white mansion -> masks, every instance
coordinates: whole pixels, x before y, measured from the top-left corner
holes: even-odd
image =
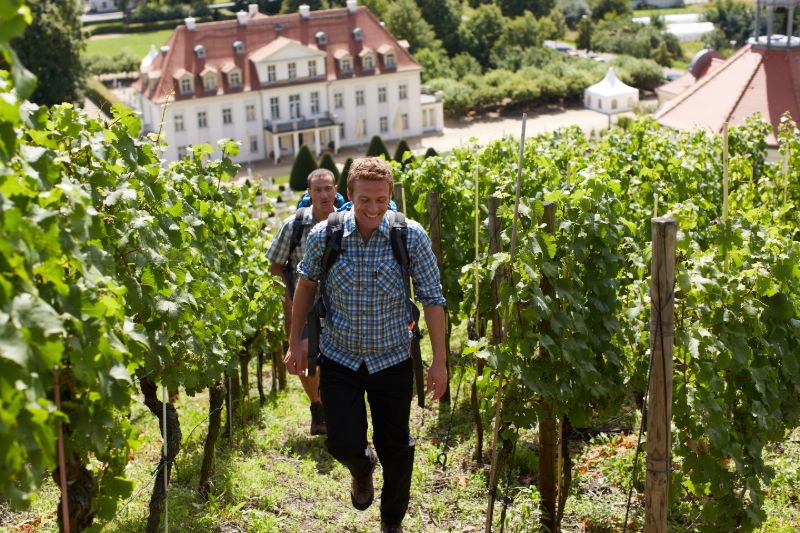
[[[162,131],[169,143],[165,158],[176,161],[188,145],[202,143],[214,145],[219,138],[229,138],[242,142],[238,162],[293,156],[304,143],[318,154],[324,149],[364,144],[376,133],[386,140],[406,138],[443,129],[443,107],[440,95],[421,94],[420,67],[406,50],[408,44],[395,39],[366,7],[356,5],[356,0],[348,0],[347,7],[313,12],[304,4],[296,14],[269,16],[259,13],[256,5],[249,5],[249,12],[238,12],[236,20],[197,24],[192,17],[176,28],[165,46],[144,58],[137,88],[145,131]],[[168,101],[162,126],[162,105]]]

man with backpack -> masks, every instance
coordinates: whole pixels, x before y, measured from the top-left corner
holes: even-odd
[[[288,336],[291,329],[291,311],[296,279],[296,268],[302,258],[307,237],[312,227],[319,222],[327,220],[328,215],[344,201],[336,192],[335,178],[331,171],[324,169],[318,169],[311,172],[308,177],[308,189],[306,195],[295,213],[284,221],[267,254],[268,258],[271,262],[271,271],[273,275],[279,276],[285,281],[284,308],[285,328]],[[319,375],[311,376],[299,375],[300,380],[305,391],[310,400],[311,422],[310,431],[312,435],[326,434],[326,427],[324,413],[319,394]],[[304,331],[302,342],[307,345],[307,337]]]
[[[292,311],[292,327],[285,362],[290,373],[303,375],[309,362],[308,347],[301,342],[301,332],[313,306],[324,319],[319,345],[321,375],[320,388],[327,424],[327,448],[334,457],[349,469],[352,477],[350,496],[354,507],[363,511],[371,505],[374,495],[372,476],[377,460],[381,462],[384,478],[381,500],[381,532],[400,532],[409,502],[415,443],[410,437],[409,422],[412,393],[412,365],[410,350],[419,312],[410,297],[412,280],[415,297],[423,306],[434,358],[428,371],[427,388],[438,401],[446,390],[447,376],[444,336],[444,305],[438,269],[429,239],[420,225],[388,210],[393,184],[392,168],[380,158],[362,158],[354,161],[349,171],[347,188],[353,208],[329,215],[327,222],[316,226],[309,235],[303,259],[297,269],[298,279]],[[377,458],[367,442],[367,422],[365,394],[372,414],[373,437]],[[320,296],[315,303],[318,283]]]

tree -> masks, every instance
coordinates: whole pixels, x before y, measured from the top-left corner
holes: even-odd
[[[741,2],[730,0],[717,0],[713,7],[705,11],[705,19],[713,24],[723,32],[727,41],[735,41],[737,46],[742,46],[753,33],[755,16],[753,6]],[[785,28],[785,22],[782,23],[776,18],[775,28]],[[783,14],[779,10],[776,14]]]
[[[496,0],[496,3],[500,8],[504,16],[509,17],[514,17],[521,16],[527,10],[533,12],[537,18],[545,16],[555,7],[555,0],[538,0],[534,1],[528,0]]]
[[[472,13],[471,17],[462,23],[461,31],[466,50],[484,67],[490,66],[490,56],[492,48],[504,33],[507,22],[500,9],[495,5],[482,5]]]
[[[334,175],[334,182],[338,182],[340,175],[339,171],[335,162],[329,152],[325,152],[320,160],[319,164],[319,168],[329,169]]]
[[[307,179],[309,174],[318,167],[317,163],[313,154],[308,146],[304,144],[300,148],[293,163],[290,175],[290,186],[293,191],[305,191],[308,187]]]
[[[592,50],[592,38],[594,27],[592,20],[588,16],[584,16],[578,24],[578,35],[576,45],[578,49],[587,50]]]
[[[572,30],[576,30],[579,22],[583,17],[591,14],[588,2],[585,0],[559,0],[557,4],[558,7],[564,16],[567,26]]]
[[[460,25],[463,9],[460,1],[456,0],[416,0],[416,3],[419,7],[422,13],[423,18],[432,26],[438,39],[441,40],[444,47],[448,54],[452,56],[462,51],[458,30]]]
[[[457,79],[462,79],[469,75],[481,75],[483,70],[477,60],[467,53],[461,53],[452,58],[451,63],[452,71],[456,78]]]
[[[632,13],[631,5],[629,0],[592,0],[592,18],[595,20],[601,20],[605,18],[607,14],[620,16],[621,15],[627,15]]]
[[[376,135],[371,138],[366,154],[367,157],[376,157],[383,156],[386,161],[390,161],[391,160],[389,151],[381,137],[378,135]]]
[[[431,79],[440,78],[451,78],[455,77],[450,59],[447,55],[439,50],[434,50],[427,48],[422,48],[413,54],[414,59],[422,66],[422,81],[426,82]]]
[[[338,193],[342,195],[344,198],[348,199],[347,188],[347,182],[350,168],[354,159],[348,157],[345,162],[340,176],[338,182]]]
[[[282,0],[280,12],[283,13],[299,13],[299,6],[304,4],[310,6],[311,11],[314,11],[327,8],[327,5],[323,5],[323,0]]]
[[[666,67],[672,67],[672,57],[667,47],[666,43],[662,41],[660,45],[653,51],[652,58],[655,61],[660,65]]]
[[[386,13],[384,20],[387,30],[399,39],[406,39],[409,43],[411,52],[424,48],[439,49],[442,41],[437,40],[434,32],[430,25],[423,19],[421,11],[413,0],[398,0],[390,5]]]
[[[50,106],[64,102],[76,102],[81,98],[85,77],[85,68],[81,58],[81,53],[84,47],[84,41],[81,29],[79,3],[72,0],[27,0],[32,16],[32,22],[23,35],[10,43],[17,53],[22,64],[38,77],[37,87],[30,98],[33,102]]]
[[[393,159],[401,164],[403,169],[414,160],[414,156],[412,151],[409,146],[405,140],[401,140],[398,144],[395,151]],[[403,156],[408,153],[408,157],[405,161]]]

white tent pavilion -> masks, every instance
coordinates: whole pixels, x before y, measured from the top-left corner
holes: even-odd
[[[610,115],[631,110],[639,102],[639,93],[638,89],[628,86],[618,79],[613,68],[609,68],[603,80],[587,88],[584,93],[584,102],[586,107],[593,110]]]

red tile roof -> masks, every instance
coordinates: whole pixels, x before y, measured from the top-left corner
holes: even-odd
[[[773,125],[773,131],[767,138],[767,142],[771,147],[777,145],[776,136],[782,114],[788,111],[796,122],[800,122],[800,49],[761,49],[746,45],[721,65],[700,79],[675,98],[667,102],[655,117],[663,125],[678,129],[690,129],[696,127],[706,127],[717,133],[721,132],[725,122],[734,125],[743,124],[748,117],[757,112]]]
[[[406,49],[386,30],[366,7],[360,5],[352,15],[347,8],[312,11],[308,19],[303,19],[298,13],[273,16],[259,14],[248,18],[248,24],[244,27],[234,20],[196,24],[196,31],[189,31],[185,25],[178,26],[167,42],[168,51],[158,55],[144,72],[161,70],[161,76],[157,84],[148,87],[145,75],[137,87],[149,100],[160,101],[172,91],[176,100],[185,100],[220,94],[256,90],[261,87],[254,63],[250,61],[251,56],[282,37],[296,41],[303,45],[326,52],[326,80],[332,80],[374,76],[382,73],[421,70]],[[357,57],[363,48],[386,50],[388,46],[395,52],[395,66],[384,68],[381,58],[376,58],[374,69],[362,71],[360,61],[354,61],[352,72],[340,73],[335,56],[345,51],[352,57]],[[229,88],[226,80],[221,80],[217,91],[205,93],[199,73],[209,66],[221,70],[232,62],[243,70],[242,88]],[[182,69],[194,75],[195,89],[192,94],[181,95],[174,74]],[[319,47],[315,36],[318,31],[326,32],[328,44]],[[193,48],[200,43],[205,46],[206,58],[197,58]],[[235,41],[244,42],[245,50],[244,54],[236,54],[233,47]],[[363,40],[354,39],[352,30],[357,27],[362,29]],[[270,84],[271,86],[306,83],[303,79],[290,82],[286,81]]]

